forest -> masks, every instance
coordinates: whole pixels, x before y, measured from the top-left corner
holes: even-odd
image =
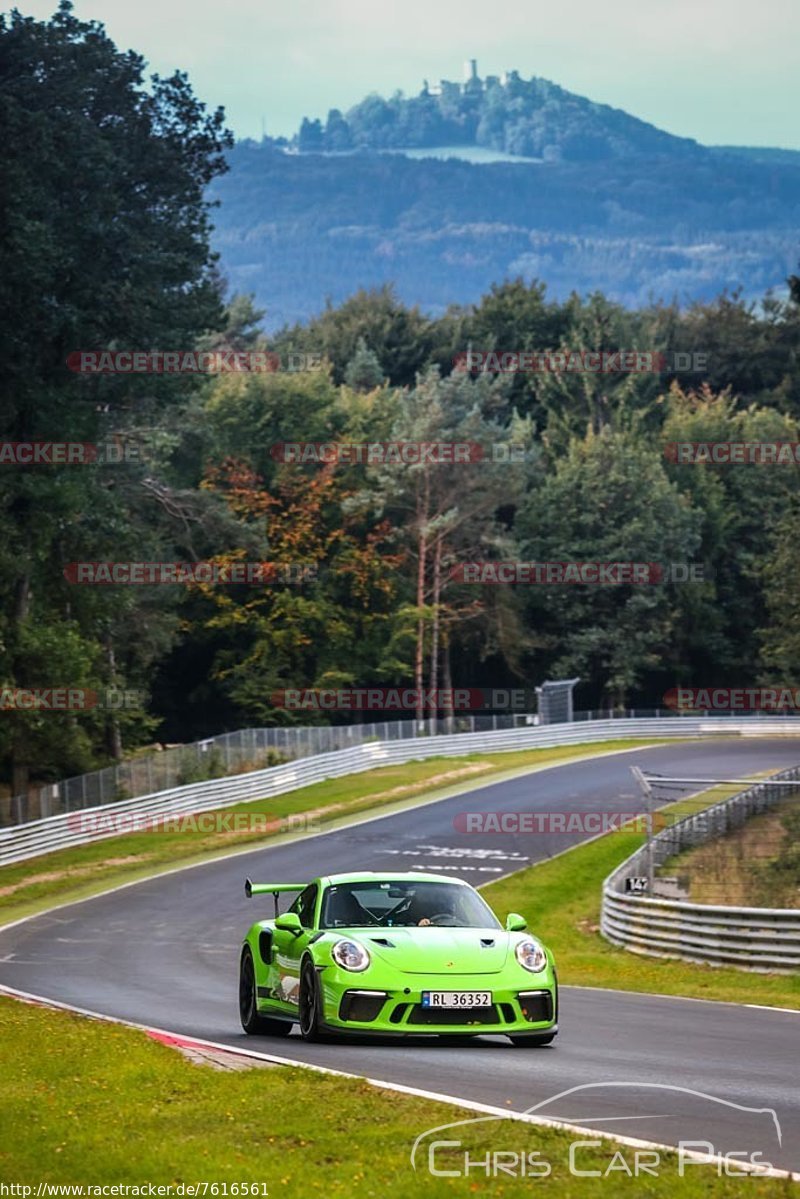
[[[800,155],[751,151],[610,158],[601,162],[573,161],[471,163],[453,158],[412,158],[403,153],[361,148],[349,154],[291,153],[268,139],[263,142],[238,141],[226,154],[229,171],[212,182],[208,193],[214,201],[212,245],[233,290],[254,294],[270,332],[318,313],[328,299],[339,304],[359,288],[393,284],[400,299],[438,317],[453,303],[478,303],[494,282],[521,276],[528,284],[546,281],[549,293],[564,302],[572,292],[599,292],[633,309],[653,303],[712,301],[721,291],[741,288],[748,300],[758,301],[770,289],[785,295],[785,279],[795,267],[800,216]]]
[[[554,161],[602,161],[606,159],[667,154],[681,158],[701,156],[707,151],[692,139],[673,136],[618,109],[589,100],[542,78],[523,79],[517,70],[482,79],[475,73],[462,84],[443,80],[431,90],[426,83],[418,95],[409,97],[398,91],[387,100],[376,94],[369,95],[344,114],[338,109],[330,109],[326,121],[304,118],[293,143],[301,152],[346,152],[356,148],[389,149],[463,145],[476,145],[518,156]]]
[[[474,302],[450,304],[437,316],[404,301],[390,285],[363,289],[267,333],[257,299],[231,291],[212,252],[211,182],[223,173],[232,143],[221,113],[206,110],[181,73],[143,89],[142,63],[63,7],[47,24],[16,15],[1,30],[10,83],[0,96],[7,143],[9,225],[0,290],[16,321],[3,323],[2,444],[59,443],[117,447],[82,460],[2,461],[0,660],[3,688],[114,688],[143,697],[137,706],[58,713],[7,707],[0,725],[0,768],[7,787],[80,773],[156,740],[182,741],[245,726],[360,719],[359,713],[294,712],[275,700],[286,689],[440,686],[531,689],[547,678],[581,676],[575,706],[660,706],[674,687],[788,685],[800,675],[800,494],[795,463],[685,461],[669,449],[679,442],[800,442],[800,278],[787,272],[786,298],[766,296],[757,304],[733,290],[706,301],[625,306],[599,291],[556,298],[542,281],[502,276]],[[473,562],[646,562],[665,568],[652,585],[480,585],[465,581],[463,564]],[[80,351],[260,354],[270,369],[177,373],[80,373],[68,365]],[[466,351],[524,354],[638,351],[658,356],[659,370],[485,372],[458,368]],[[237,580],[236,564],[269,563],[261,583],[205,581],[92,585],[76,563],[213,563]],[[280,447],[299,445],[469,444],[483,449],[472,461],[365,461],[350,453],[300,461]],[[31,102],[30,63],[38,63],[36,102]]]

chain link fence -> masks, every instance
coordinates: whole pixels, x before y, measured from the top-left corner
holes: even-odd
[[[52,783],[33,787],[24,795],[0,797],[0,828],[154,793],[197,782],[228,776],[375,741],[390,741],[451,734],[501,731],[552,722],[530,712],[454,716],[446,719],[402,720],[331,726],[249,728],[133,757],[106,768]],[[636,709],[620,710],[601,709],[570,713],[572,721],[619,720],[672,717],[683,720],[689,716],[667,709]],[[742,721],[742,713],[714,713],[714,718],[730,716]],[[755,725],[767,715],[756,714],[744,718]]]
[[[750,970],[792,972],[800,970],[800,911],[793,909],[772,909],[695,903],[626,893],[626,878],[647,877],[678,853],[732,833],[752,817],[763,813],[787,799],[800,796],[800,767],[793,767],[771,776],[771,781],[797,781],[797,788],[757,785],[684,818],[662,830],[607,877],[602,888],[601,933],[609,942],[635,952],[719,966],[731,965]]]
[[[572,745],[587,745],[617,740],[623,731],[618,720],[550,725],[511,727],[507,718],[496,718],[508,728],[434,737],[424,736],[376,740],[284,764],[185,785],[93,809],[100,818],[87,820],[81,812],[66,812],[0,829],[0,865],[21,861],[57,849],[115,836],[131,829],[131,819],[153,821],[175,815],[223,809],[239,803],[281,795],[320,781],[414,760]],[[718,721],[694,718],[687,720],[630,720],[624,726],[624,739],[651,740],[703,736],[744,735],[752,721]],[[772,719],[761,726],[766,734],[798,735],[800,728],[796,721]]]
[[[243,729],[188,744],[136,756],[109,767],[61,781],[32,788],[26,794],[0,798],[0,827],[7,827],[47,817],[152,794],[193,783],[258,770],[285,762],[349,748],[371,741],[390,741],[447,734],[485,732],[524,727],[538,722],[533,714],[468,715],[417,723],[414,719],[346,725]]]

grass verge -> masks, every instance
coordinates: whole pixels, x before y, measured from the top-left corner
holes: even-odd
[[[604,878],[645,842],[644,834],[624,831],[607,834],[551,860],[529,867],[481,888],[482,894],[500,915],[513,911],[525,914],[538,935],[551,947],[556,957],[560,983],[717,1000],[754,1003],[800,1009],[800,975],[761,974],[642,956],[609,944],[599,934],[601,884]],[[729,790],[719,789],[665,807],[662,811],[681,815],[729,797]]]
[[[327,828],[370,812],[397,809],[464,791],[479,783],[496,781],[535,768],[626,749],[647,747],[641,741],[621,739],[604,743],[417,761],[321,782],[271,799],[256,800],[220,810],[220,816],[266,816],[276,827],[294,817],[313,817],[314,827]],[[40,911],[54,903],[83,898],[123,882],[134,881],[185,864],[207,860],[235,849],[278,843],[283,833],[265,837],[263,831],[206,833],[191,830],[191,821],[184,831],[154,831],[134,832],[50,853],[30,860],[0,868],[0,925]],[[663,738],[645,744],[663,744]]]
[[[536,1176],[487,1178],[473,1169],[468,1177],[432,1177],[424,1151],[415,1175],[409,1157],[414,1139],[426,1130],[473,1115],[451,1105],[380,1090],[366,1083],[287,1066],[222,1073],[192,1063],[137,1031],[0,998],[0,1055],[3,1067],[3,1135],[0,1144],[0,1179],[36,1189],[39,1183],[74,1185],[211,1184],[260,1183],[272,1199],[325,1195],[369,1199],[380,1196],[473,1196],[479,1192],[501,1196],[530,1195]],[[792,1184],[787,1180],[718,1176],[715,1166],[693,1167],[680,1179],[676,1153],[660,1153],[657,1177],[628,1177],[620,1162],[633,1169],[635,1149],[605,1142],[600,1149],[581,1149],[576,1159],[580,1169],[600,1171],[600,1177],[578,1179],[569,1173],[569,1144],[578,1137],[563,1131],[492,1120],[438,1135],[461,1142],[460,1148],[439,1149],[433,1163],[439,1170],[462,1170],[465,1149],[474,1161],[503,1148],[540,1155],[534,1160],[550,1164],[547,1195],[607,1199],[609,1191],[670,1198],[679,1190],[683,1199],[736,1197],[789,1195]],[[58,1053],[43,1053],[41,1047],[58,1044]]]
[[[667,860],[658,873],[676,877],[691,902],[698,903],[779,908],[800,908],[800,813],[796,799],[788,799],[763,814],[751,817],[744,824],[727,835],[687,850]]]

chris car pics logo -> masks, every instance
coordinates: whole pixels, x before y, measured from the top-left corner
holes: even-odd
[[[518,1113],[504,1111],[436,1126],[421,1133],[413,1142],[409,1158],[413,1171],[437,1178],[465,1178],[473,1180],[523,1178],[533,1182],[567,1171],[572,1177],[614,1179],[669,1176],[683,1178],[701,1167],[713,1169],[717,1176],[734,1178],[781,1174],[766,1156],[782,1148],[782,1129],[775,1109],[744,1105],[680,1085],[615,1080],[577,1085],[551,1096]],[[533,1147],[536,1126],[565,1131],[573,1135],[560,1157]],[[671,1144],[661,1144],[655,1132],[651,1141],[621,1133],[629,1120],[637,1131],[662,1119],[668,1121]],[[703,1114],[715,1128],[725,1127],[725,1148],[703,1133]],[[569,1100],[565,1114],[545,1115],[545,1111]],[[588,1110],[582,1111],[577,1097],[589,1092]],[[587,1120],[597,1125],[610,1124],[609,1130],[587,1126]]]

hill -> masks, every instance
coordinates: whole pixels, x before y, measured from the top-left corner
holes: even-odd
[[[436,315],[452,303],[474,302],[495,281],[517,276],[544,279],[555,296],[598,290],[632,307],[654,298],[710,299],[724,289],[740,287],[755,298],[771,287],[780,287],[797,264],[800,220],[800,164],[711,151],[677,164],[674,158],[618,159],[602,163],[472,163],[365,151],[342,156],[288,154],[271,144],[239,143],[229,155],[231,171],[212,186],[219,201],[214,242],[232,288],[255,293],[271,329],[318,313],[328,297],[338,303],[359,287],[395,281],[400,298]]]
[[[481,79],[471,59],[462,82],[426,83],[418,96],[367,97],[344,114],[333,108],[325,120],[305,118],[295,138],[239,142],[229,157],[230,173],[214,184],[213,193],[220,202],[215,239],[224,271],[235,290],[254,292],[271,328],[304,319],[320,310],[328,298],[338,303],[358,288],[395,282],[399,296],[436,316],[452,303],[470,303],[506,276],[545,280],[555,297],[598,290],[631,307],[656,299],[705,300],[731,288],[757,298],[770,288],[780,288],[796,265],[800,243],[800,153],[791,150],[703,146],[691,139],[676,137],[624,112],[574,94],[544,79],[523,80],[516,71]]]
[[[523,79],[516,70],[480,78],[476,60],[466,62],[462,84],[443,79],[431,87],[426,80],[420,93],[410,98],[397,91],[389,100],[372,93],[344,114],[337,109],[330,110],[326,122],[305,118],[292,145],[301,152],[340,152],[356,149],[413,149],[444,146],[474,146],[501,153],[551,161],[599,162],[612,159],[659,155],[687,158],[703,154],[703,149],[692,139],[675,137],[621,110],[581,97],[544,78]]]

